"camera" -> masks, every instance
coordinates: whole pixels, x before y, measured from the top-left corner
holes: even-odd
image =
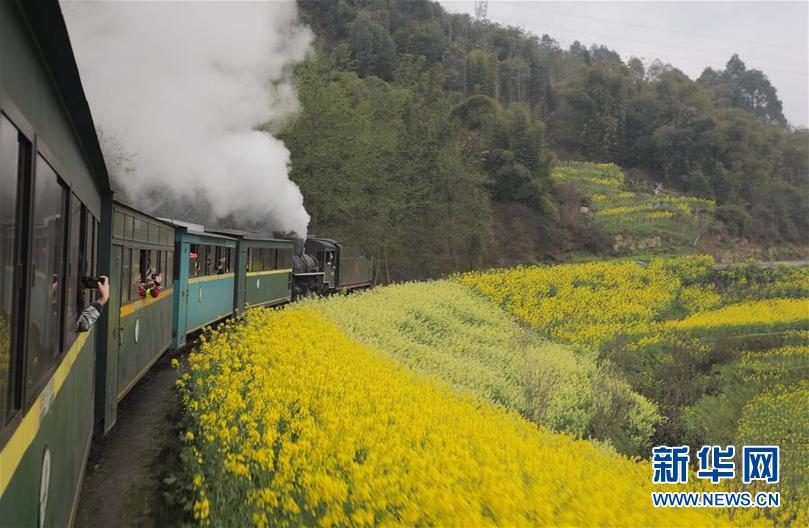
[[[97,289],[101,281],[101,277],[94,277],[84,276],[81,280],[83,287],[89,289]]]

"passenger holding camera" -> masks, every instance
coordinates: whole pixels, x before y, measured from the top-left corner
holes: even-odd
[[[158,274],[152,273],[146,274],[146,280],[143,280],[139,275],[137,283],[138,293],[140,297],[149,298],[155,298],[159,296],[161,282],[162,284],[163,277],[162,273]]]
[[[109,278],[106,276],[100,276],[95,284],[94,289],[97,289],[99,293],[99,298],[86,307],[80,315],[76,323],[76,332],[87,332],[97,321],[100,316],[104,305],[109,301]],[[83,286],[92,288],[94,286],[88,283],[93,279],[85,280]]]

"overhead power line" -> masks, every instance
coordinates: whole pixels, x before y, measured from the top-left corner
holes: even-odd
[[[641,24],[632,23],[611,19],[585,14],[575,14],[567,12],[550,9],[533,4],[531,7],[536,10],[577,19],[587,19],[641,29],[660,32],[674,33],[706,39],[718,40],[722,40],[755,46],[785,49],[797,51],[806,51],[806,48],[795,47],[778,44],[769,43],[730,38],[731,37],[711,36],[692,32],[660,27],[649,26]]]
[[[655,46],[659,46],[661,44],[648,41],[607,34],[588,32],[588,36],[597,36],[639,44]],[[774,66],[766,66],[762,71],[776,71],[805,76],[809,75],[809,72],[804,71],[800,71]],[[552,32],[565,32],[575,35],[581,33],[581,29],[568,28],[553,26],[542,26]],[[703,57],[688,57],[680,55],[673,55],[667,52],[658,54],[671,59],[679,59],[691,61],[696,61],[703,60]],[[705,53],[704,49],[665,45],[666,48],[672,48],[700,53]],[[641,55],[657,55],[656,51],[650,51],[646,50]],[[581,40],[583,39],[572,37],[572,40]],[[638,55],[636,52],[631,54]],[[746,58],[745,54],[742,58]],[[623,53],[626,54],[626,49]]]

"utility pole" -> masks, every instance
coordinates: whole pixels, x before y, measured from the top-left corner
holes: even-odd
[[[475,0],[474,5],[475,16],[477,20],[486,20],[487,16],[487,12],[488,0]]]

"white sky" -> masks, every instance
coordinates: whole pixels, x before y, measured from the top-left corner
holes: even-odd
[[[758,69],[764,72],[776,88],[784,106],[784,114],[792,125],[809,126],[809,1],[779,2],[775,1],[735,2],[701,1],[657,2],[579,1],[488,0],[488,19],[493,22],[520,27],[538,36],[547,33],[566,48],[576,39],[588,46],[593,43],[602,44],[618,52],[625,61],[632,56],[641,57],[647,64],[657,58],[678,68],[692,78],[698,77],[705,67],[722,68],[733,53],[738,53],[749,69]],[[474,14],[474,0],[439,0],[445,9],[450,12]]]

